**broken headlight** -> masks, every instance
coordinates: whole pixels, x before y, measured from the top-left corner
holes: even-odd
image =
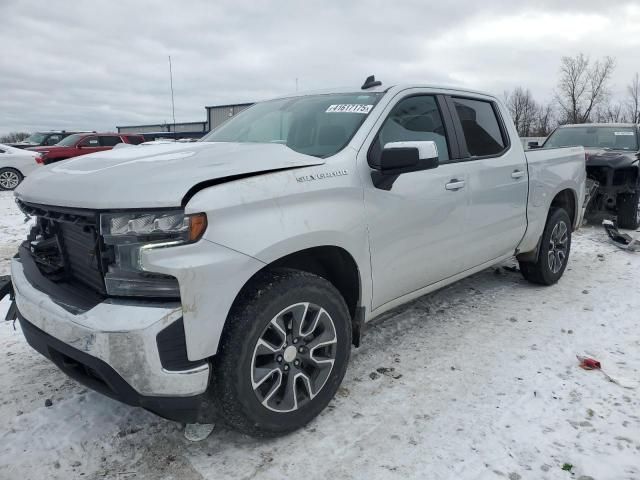
[[[103,241],[111,255],[105,278],[107,294],[117,296],[179,297],[179,287],[177,278],[167,275],[145,271],[142,265],[141,257],[143,250],[168,247],[197,241],[205,231],[207,223],[205,213],[188,215],[181,211],[174,210],[170,211],[107,213],[100,216],[100,228]]]

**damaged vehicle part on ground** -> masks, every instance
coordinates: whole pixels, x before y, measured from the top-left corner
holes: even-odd
[[[599,183],[598,189],[589,203],[587,215],[616,215],[619,227],[629,229],[637,229],[640,225],[640,151],[638,139],[638,124],[580,124],[578,125],[565,125],[557,128],[544,143],[543,148],[553,148],[578,145],[584,147],[587,153],[586,166],[588,178]]]
[[[523,275],[534,284],[551,285],[560,280],[569,259],[572,231],[580,224],[585,193],[584,149],[577,147],[524,152],[504,104],[494,96],[472,91],[417,85],[384,86],[372,79],[359,88],[300,94],[255,104],[195,143],[123,148],[72,159],[32,175],[16,191],[20,207],[36,220],[36,227],[11,264],[17,314],[28,342],[70,375],[100,392],[176,420],[207,422],[220,419],[238,430],[257,436],[277,436],[300,428],[318,415],[334,396],[346,371],[352,344],[358,345],[363,324],[393,308],[516,255]]]

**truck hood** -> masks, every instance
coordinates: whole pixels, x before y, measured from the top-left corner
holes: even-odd
[[[281,144],[195,142],[184,144],[143,145],[90,154],[46,166],[29,175],[16,190],[16,197],[23,201],[54,206],[100,209],[175,207],[180,206],[187,192],[200,184],[276,170],[325,164],[323,159],[298,153]]]
[[[585,149],[586,153],[586,167],[609,167],[615,169],[627,168],[638,165],[638,153],[636,152],[619,151],[596,149]]]

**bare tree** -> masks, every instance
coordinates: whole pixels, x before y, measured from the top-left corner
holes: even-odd
[[[527,137],[532,135],[538,113],[539,107],[535,101],[529,89],[524,89],[521,87],[516,87],[512,93],[505,92],[505,102],[513,120],[518,133],[522,137]]]
[[[598,123],[621,123],[626,122],[626,118],[623,106],[623,104],[618,102],[617,103],[607,102],[609,101],[601,103],[595,111],[594,116]]]
[[[1,137],[0,138],[0,143],[13,143],[21,141],[28,137],[31,134],[24,132],[12,132],[8,134]]]
[[[550,102],[538,106],[538,108],[533,131],[533,136],[545,137],[548,136],[557,125],[555,108],[554,103]]]
[[[556,94],[556,99],[564,115],[564,120],[568,123],[587,123],[594,111],[609,95],[609,81],[615,67],[615,60],[608,56],[591,64],[589,58],[581,53],[574,57],[563,57],[561,62],[560,77]]]
[[[640,123],[640,81],[639,74],[636,72],[634,77],[631,83],[627,87],[627,112],[630,122],[635,123]]]

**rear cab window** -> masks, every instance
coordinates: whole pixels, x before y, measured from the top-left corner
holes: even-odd
[[[499,156],[509,148],[508,138],[501,122],[494,103],[490,101],[457,97],[452,97],[451,100],[460,123],[467,150],[470,157],[484,157]]]

